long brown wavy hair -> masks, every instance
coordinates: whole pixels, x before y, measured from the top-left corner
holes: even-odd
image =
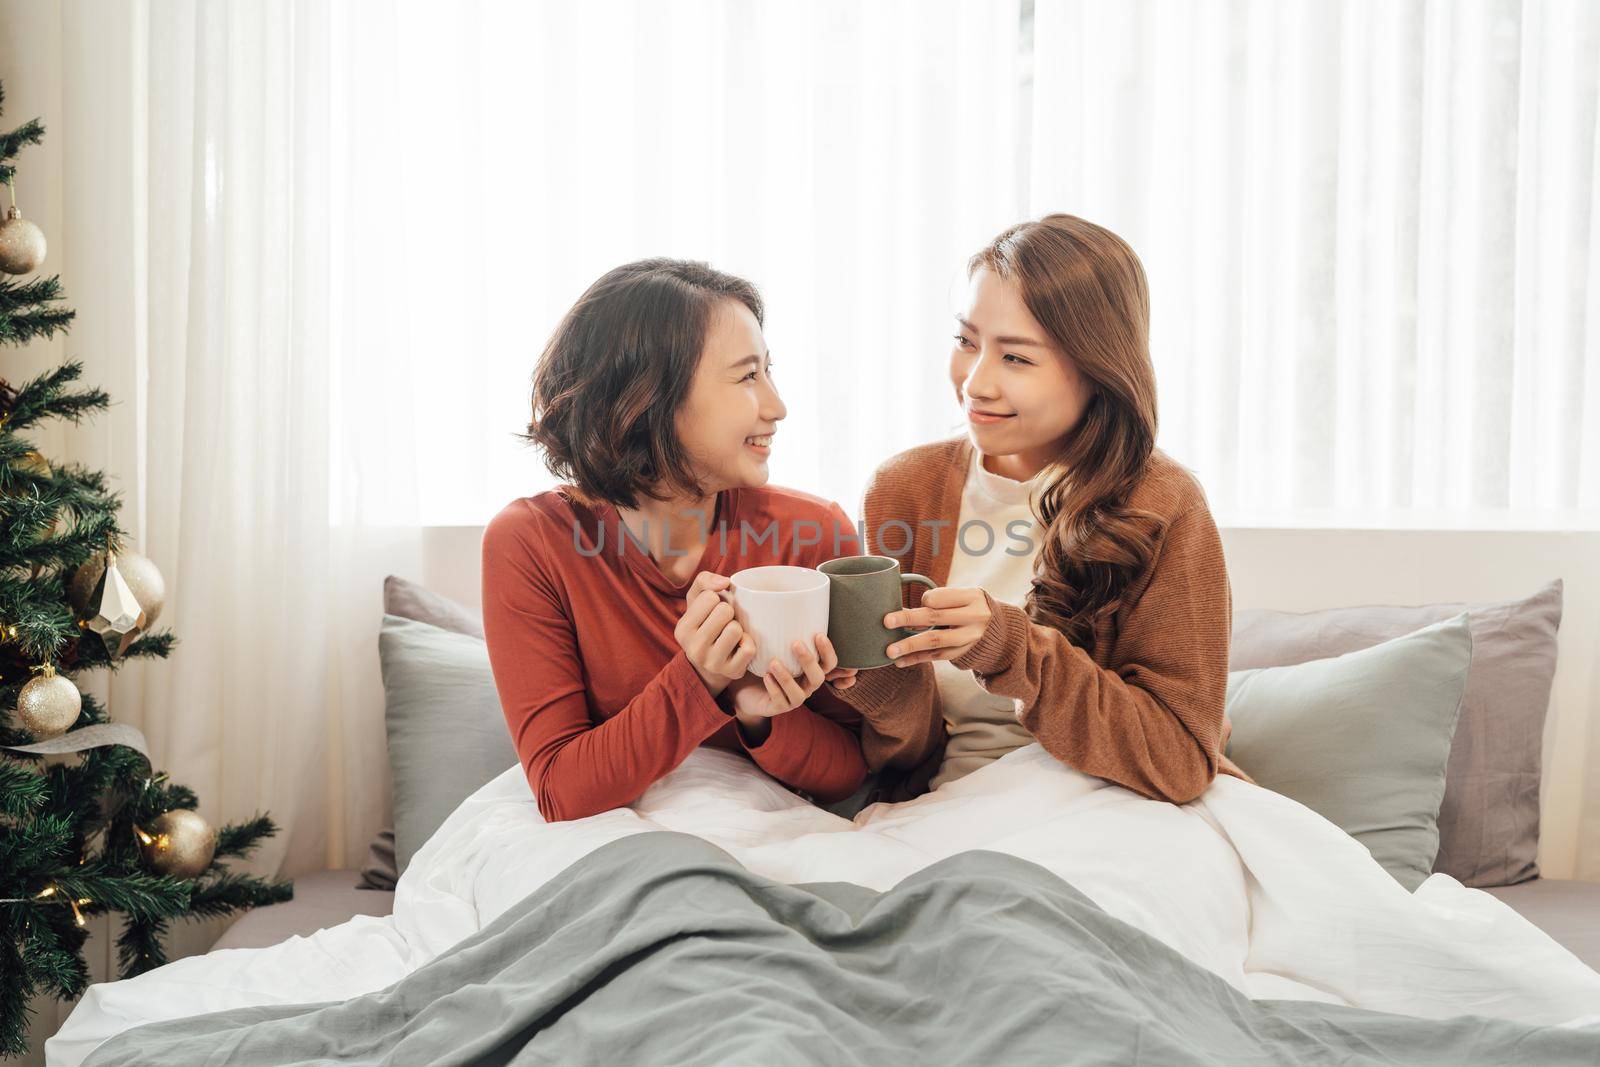
[[[1148,467],[1157,433],[1157,388],[1148,343],[1150,294],[1142,265],[1131,247],[1113,232],[1079,217],[1058,213],[1010,227],[968,261],[968,275],[983,267],[1017,285],[1025,305],[1055,345],[1093,385],[1093,396],[1048,469],[1038,503],[1043,539],[1025,609],[1035,622],[1054,627],[1082,648],[1093,649],[1095,624],[1118,609],[1127,586],[1150,561],[1164,520],[1156,514],[1127,506],[1127,501]]]

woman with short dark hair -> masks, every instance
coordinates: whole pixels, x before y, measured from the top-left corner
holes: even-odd
[[[630,803],[702,743],[745,754],[776,779],[824,804],[850,796],[867,775],[857,715],[823,688],[825,678],[847,688],[855,672],[841,669],[824,633],[794,647],[802,676],[794,677],[775,659],[762,674],[747,673],[756,647],[725,601],[729,575],[747,567],[774,564],[813,567],[833,557],[856,553],[854,525],[838,505],[806,493],[766,485],[772,435],[787,412],[771,378],[771,359],[762,335],[763,303],[752,284],[699,263],[651,258],[616,268],[596,281],[562,320],[537,363],[527,439],[542,447],[549,469],[570,484],[509,503],[488,525],[483,540],[483,608],[489,657],[507,722],[541,814],[550,821],[579,818]],[[870,738],[874,758],[894,759],[894,741]]]

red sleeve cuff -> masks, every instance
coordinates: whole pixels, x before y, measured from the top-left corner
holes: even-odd
[[[725,726],[733,718],[717,702],[681,648],[663,671],[662,677],[672,697],[671,706],[678,710],[686,729],[703,740]]]
[[[804,707],[769,718],[769,732],[761,744],[753,745],[746,741],[743,730],[735,727],[744,749],[770,774],[781,777],[780,770],[790,769],[803,762],[807,749],[807,730],[795,721]]]
[[[760,745],[751,746],[740,736],[744,748],[765,772],[811,800],[827,803],[847,797],[858,788],[868,771],[857,738],[837,723],[803,705],[791,711],[772,718],[770,733]]]

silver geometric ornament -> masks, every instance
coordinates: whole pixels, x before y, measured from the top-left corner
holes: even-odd
[[[87,626],[99,635],[112,658],[121,658],[147,625],[146,613],[118,568],[116,553],[108,550],[105,569],[90,598],[95,607],[95,615],[87,621]]]

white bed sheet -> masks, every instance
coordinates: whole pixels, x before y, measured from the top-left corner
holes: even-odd
[[[1181,806],[1158,802],[1066,767],[1034,743],[906,804],[873,804],[849,821],[806,803],[737,754],[701,747],[630,806],[571,822],[547,823],[540,816],[520,766],[513,766],[464,801],[415,857],[397,886],[392,916],[366,916],[267,948],[222,950],[180,960],[136,978],[91,986],[45,1050],[47,1067],[76,1067],[102,1042],[133,1025],[245,1006],[342,1000],[386,987],[463,939],[599,845],[626,835],[659,829],[695,834],[726,850],[752,871],[783,882],[846,881],[884,890],[935,860],[969,849],[991,849],[1041,864],[1089,896],[1106,911],[1152,934],[1251,997],[1319,1000],[1434,1018],[1470,1013],[1564,1026],[1594,1026],[1600,1042],[1600,975],[1495,897],[1436,873],[1410,894],[1377,865],[1363,846],[1305,806],[1268,790],[1223,775],[1195,802]]]

